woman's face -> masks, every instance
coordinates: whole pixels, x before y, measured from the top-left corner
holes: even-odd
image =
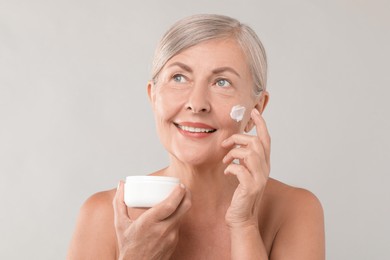
[[[154,112],[158,134],[163,144],[170,154],[185,163],[196,165],[220,161],[227,152],[221,147],[221,143],[227,138],[236,133],[250,130],[250,112],[256,105],[258,100],[253,93],[253,80],[243,52],[237,42],[231,39],[220,39],[207,41],[186,49],[173,57],[165,64],[158,77],[156,84],[150,83],[147,88]],[[244,106],[246,110],[243,120],[238,122],[229,117],[232,107],[238,105]]]

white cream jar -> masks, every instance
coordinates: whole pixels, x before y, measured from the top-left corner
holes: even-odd
[[[124,186],[124,198],[125,204],[129,207],[144,207],[142,208],[152,207],[168,197],[168,196],[176,185],[180,183],[179,179],[174,177],[160,176],[126,176],[126,182]]]

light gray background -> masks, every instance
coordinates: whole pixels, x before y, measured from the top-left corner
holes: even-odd
[[[272,138],[272,176],[289,184],[307,188],[319,197],[325,210],[327,259],[390,259],[389,245],[390,193],[389,189],[390,129],[389,114],[390,6],[388,1],[369,0],[295,1],[126,1],[93,0],[41,1],[0,0],[0,259],[64,259],[80,206],[87,197],[96,192],[116,187],[118,181],[128,175],[149,173],[166,165],[167,157],[157,138],[145,88],[149,75],[154,47],[165,30],[177,19],[196,13],[217,13],[230,15],[252,26],[260,36],[268,53],[270,103],[264,115]]]

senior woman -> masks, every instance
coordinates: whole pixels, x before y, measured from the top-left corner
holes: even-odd
[[[219,15],[196,15],[182,19],[174,24],[162,39],[155,53],[152,78],[146,87],[155,117],[158,134],[169,155],[170,162],[167,167],[151,174],[158,176],[171,176],[179,178],[181,182],[164,201],[149,209],[129,208],[124,203],[124,183],[120,182],[117,189],[98,193],[90,197],[82,207],[73,239],[68,254],[68,259],[274,259],[303,260],[324,259],[324,228],[322,208],[317,198],[309,191],[289,186],[269,177],[270,169],[270,137],[262,114],[269,100],[269,94],[266,90],[266,57],[262,44],[252,29],[232,18]],[[246,109],[242,119],[233,120],[230,115],[232,108],[238,105]],[[257,129],[256,136],[245,134],[253,128]]]

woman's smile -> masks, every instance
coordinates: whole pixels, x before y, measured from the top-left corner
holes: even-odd
[[[207,137],[211,135],[217,131],[217,129],[209,125],[203,123],[197,122],[182,122],[178,123],[174,122],[173,124],[177,127],[180,133],[184,135],[189,137],[202,138]]]

